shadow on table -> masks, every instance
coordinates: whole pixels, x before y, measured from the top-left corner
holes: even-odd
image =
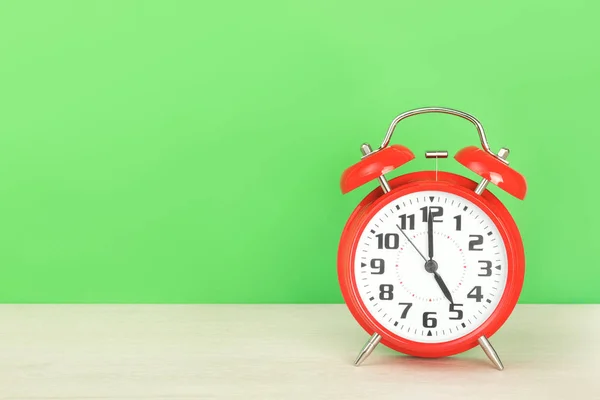
[[[481,357],[477,357],[472,354],[468,353],[456,356],[437,358],[424,358],[401,354],[395,352],[389,349],[385,349],[376,359],[372,360],[371,364],[382,366],[400,366],[403,368],[409,368],[415,371],[421,370],[430,372],[437,371],[442,371],[450,369],[454,370],[467,369],[472,370],[473,368],[482,369],[495,369],[483,353]],[[366,366],[370,363],[368,361],[362,365]]]

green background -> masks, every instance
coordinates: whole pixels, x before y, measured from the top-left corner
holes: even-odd
[[[343,196],[338,183],[343,170],[360,159],[359,147],[364,141],[379,145],[391,120],[399,113],[421,106],[446,106],[472,113],[484,123],[492,149],[509,146],[511,165],[527,177],[530,192],[523,203],[492,187],[512,213],[522,232],[528,259],[522,303],[599,303],[600,268],[594,260],[598,249],[596,184],[600,74],[598,2],[576,0],[567,2],[551,1],[322,1],[56,1],[7,1],[0,4],[0,302],[92,302],[163,303],[341,302],[335,266],[339,235],[350,212],[375,183]],[[445,149],[452,155],[462,147],[479,143],[473,126],[460,118],[432,114],[403,121],[392,141],[412,148],[418,158],[390,176],[435,166],[423,157],[424,150]],[[440,162],[440,169],[476,177],[451,158]]]

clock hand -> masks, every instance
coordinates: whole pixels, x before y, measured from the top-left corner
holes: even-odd
[[[425,257],[418,249],[415,245],[409,238],[398,224],[397,225],[397,226],[401,232],[405,237],[408,241],[415,249],[423,259],[427,262],[427,260]]]
[[[428,254],[430,261],[431,259],[432,261],[434,252],[433,247],[433,220],[431,210],[431,208],[429,208],[428,221]]]
[[[433,271],[434,276],[436,281],[447,299],[453,304],[453,300],[451,294],[442,278],[437,271]]]
[[[436,281],[447,299],[453,304],[453,300],[451,294],[441,276],[437,272],[437,263],[433,260],[428,260],[419,250],[402,229],[397,223],[398,228],[408,241],[425,261],[425,268],[427,272],[433,273]],[[431,222],[431,213],[428,218]]]

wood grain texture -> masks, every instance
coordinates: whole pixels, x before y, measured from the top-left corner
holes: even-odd
[[[367,337],[342,305],[1,305],[0,310],[0,399],[308,399],[565,399],[579,397],[600,400],[600,305],[519,305],[504,327],[491,340],[507,368],[502,372],[495,370],[480,349],[476,348],[462,355],[443,359],[419,359],[400,355],[380,345],[360,368],[351,363]]]

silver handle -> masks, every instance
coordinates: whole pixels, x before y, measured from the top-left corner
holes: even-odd
[[[467,120],[474,124],[477,130],[483,149],[489,154],[500,160],[504,163],[508,164],[508,162],[492,152],[488,144],[482,124],[473,116],[467,113],[457,110],[439,107],[427,107],[425,108],[421,108],[410,110],[399,115],[392,121],[382,144],[378,150],[385,148],[389,143],[396,126],[401,120],[415,115],[429,113],[443,113],[457,116]]]

